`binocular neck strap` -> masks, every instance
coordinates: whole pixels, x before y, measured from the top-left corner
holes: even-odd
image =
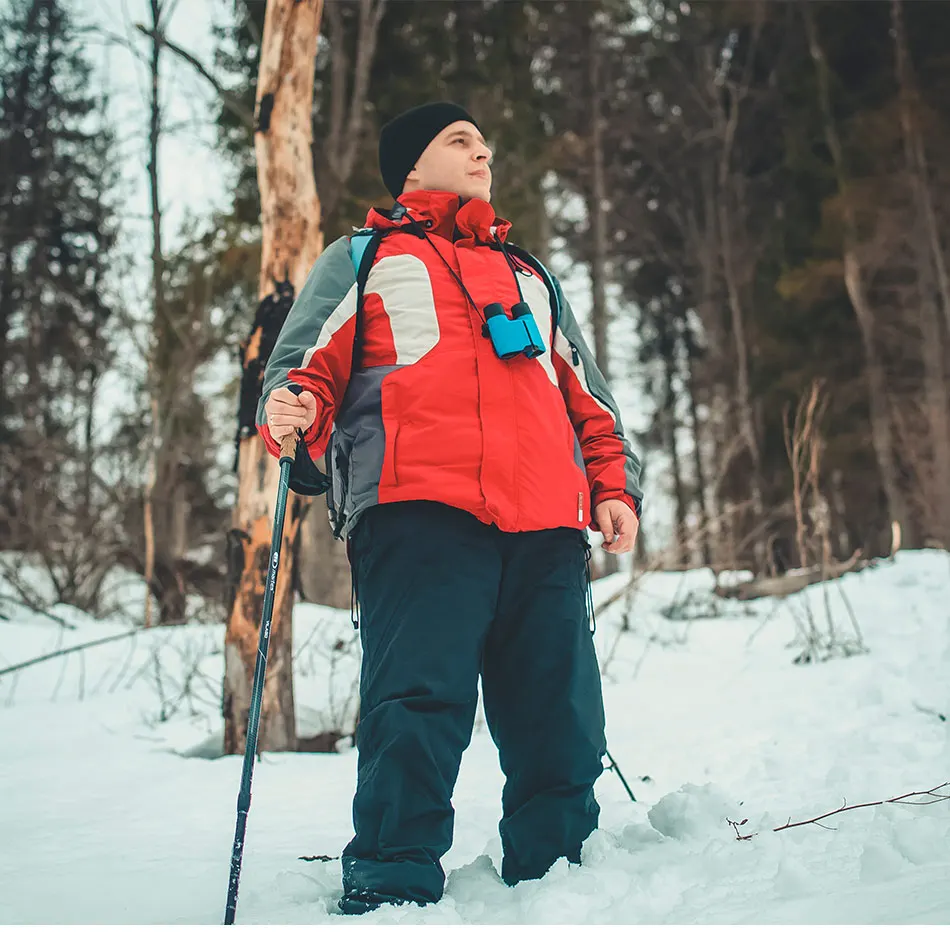
[[[426,240],[439,257],[459,286],[466,298],[483,322],[487,323],[484,314],[472,297],[461,278],[455,271],[432,240],[422,225],[407,213],[406,216],[409,226],[416,235]],[[513,274],[520,301],[524,300],[520,284],[518,280],[516,267],[496,232],[494,238],[502,252]]]
[[[515,264],[501,239],[500,239],[496,230],[494,234],[494,239],[505,258],[514,278],[519,297],[520,302],[524,303],[524,297],[518,277],[517,272],[517,268]]]

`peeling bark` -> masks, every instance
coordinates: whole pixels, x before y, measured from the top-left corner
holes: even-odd
[[[255,137],[262,210],[262,259],[259,294],[263,307],[267,298],[284,307],[290,294],[298,294],[309,271],[322,249],[321,209],[315,185],[310,154],[314,66],[323,0],[268,0],[261,51]],[[224,712],[226,753],[243,753],[256,656],[279,473],[276,459],[269,455],[257,433],[244,429],[238,439],[239,492],[229,539],[232,601],[225,640]],[[293,552],[300,523],[301,503],[290,493],[281,554],[281,571],[277,582],[262,706],[259,745],[262,750],[295,750],[297,746],[292,671]],[[286,314],[259,315],[253,332],[243,347],[244,370],[263,371],[262,348],[271,347]]]

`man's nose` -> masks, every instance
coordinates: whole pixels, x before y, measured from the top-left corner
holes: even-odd
[[[479,150],[477,150],[475,155],[476,161],[483,162],[491,160],[493,154],[491,149],[486,146],[481,146]]]

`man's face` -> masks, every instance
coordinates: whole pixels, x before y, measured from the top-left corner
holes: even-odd
[[[424,151],[407,177],[404,187],[404,193],[416,190],[431,190],[446,191],[467,197],[480,198],[490,203],[492,177],[489,163],[492,153],[478,129],[469,121],[457,121],[447,127],[433,139]]]

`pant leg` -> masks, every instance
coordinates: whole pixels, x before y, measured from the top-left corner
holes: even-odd
[[[462,511],[432,501],[377,505],[367,512],[353,535],[353,553],[360,597],[363,656],[360,685],[361,717],[357,732],[358,782],[353,807],[355,836],[343,851],[344,894],[370,893],[421,902],[439,900],[446,880],[439,861],[452,843],[454,816],[451,799],[463,751],[470,742],[477,701],[477,686],[483,643],[495,612],[501,576],[500,532]]]
[[[487,640],[483,662],[483,690],[486,716],[506,778],[500,831],[503,847],[502,878],[508,883],[541,877],[560,856],[579,863],[582,843],[598,825],[599,808],[592,789],[603,768],[602,761],[606,748],[600,675],[587,615],[586,538],[579,530],[563,529],[505,535],[505,561],[498,611]]]

